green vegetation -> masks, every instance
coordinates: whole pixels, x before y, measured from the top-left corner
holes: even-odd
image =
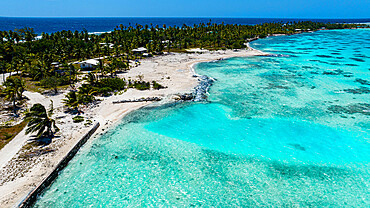
[[[22,95],[25,89],[25,85],[23,80],[19,78],[13,77],[8,77],[4,83],[5,89],[4,91],[5,95],[5,99],[10,100],[11,100],[13,104],[13,109],[15,115],[16,113],[16,101],[17,99],[20,100],[22,99]]]
[[[41,39],[35,40],[36,35],[32,28],[25,28],[13,31],[0,31],[0,66],[1,72],[21,72],[21,77],[26,78],[26,85],[38,92],[37,83],[31,85],[27,83],[33,81],[39,82],[40,86],[58,92],[58,86],[74,84],[77,80],[78,70],[73,62],[97,57],[108,56],[104,59],[99,59],[99,64],[95,71],[103,75],[115,76],[117,72],[123,72],[129,70],[129,61],[141,58],[142,54],[131,51],[139,47],[146,47],[149,54],[161,54],[165,51],[184,51],[189,48],[204,48],[212,50],[219,49],[229,49],[246,48],[246,43],[257,38],[262,38],[274,34],[293,34],[299,31],[314,31],[322,28],[333,29],[339,29],[359,27],[369,27],[363,24],[338,24],[322,23],[307,21],[308,22],[269,23],[254,25],[230,25],[209,23],[190,26],[186,25],[169,27],[165,25],[161,27],[152,25],[119,26],[110,33],[105,33],[100,35],[90,34],[86,31],[61,31],[50,34],[43,33]],[[142,83],[136,83],[137,89],[146,89],[148,84]],[[108,95],[109,89],[104,89],[99,93]],[[113,87],[107,86],[115,91]],[[159,86],[155,85],[155,89]]]
[[[104,79],[100,79],[97,83],[97,87],[100,88],[110,88],[111,90],[110,92],[116,91],[120,91],[124,89],[126,85],[125,81],[123,79],[117,78],[102,78]]]
[[[158,89],[166,88],[155,81],[152,81],[152,85],[153,89],[160,90]]]
[[[23,130],[23,128],[28,124],[26,123],[28,122],[24,121],[19,124],[12,126],[4,126],[0,127],[0,149],[1,149],[15,137],[19,132]]]
[[[140,90],[146,90],[150,89],[150,82],[140,81],[135,81],[129,80],[128,83],[128,88],[134,88]]]
[[[169,27],[165,25],[161,27],[152,25],[137,25],[128,27],[121,25],[116,28],[110,33],[105,33],[100,35],[90,34],[86,31],[61,31],[50,34],[43,33],[41,39],[35,40],[36,35],[32,28],[25,28],[14,31],[0,31],[0,68],[2,72],[10,72],[21,71],[24,76],[29,77],[33,80],[38,81],[42,80],[48,77],[62,77],[68,79],[70,83],[75,81],[76,69],[72,62],[96,57],[109,56],[100,63],[96,71],[104,75],[108,74],[113,77],[117,71],[125,71],[129,69],[129,60],[134,60],[141,57],[141,54],[134,54],[132,50],[139,47],[147,47],[149,54],[160,54],[165,51],[183,51],[188,48],[225,49],[245,48],[245,43],[257,38],[262,38],[274,34],[293,34],[299,31],[314,31],[321,28],[334,29],[339,29],[359,27],[368,27],[367,25],[353,24],[340,24],[320,23],[308,21],[307,22],[269,23],[254,25],[230,25],[209,23],[190,26],[186,25]]]
[[[90,120],[86,120],[87,121],[83,124],[86,126],[88,126],[92,125],[93,122]]]
[[[79,123],[84,121],[84,118],[81,116],[76,116],[72,118],[73,122],[75,123]]]
[[[51,118],[54,109],[52,103],[51,103],[49,111],[47,112],[44,106],[38,103],[39,104],[34,104],[31,108],[26,114],[25,119],[28,123],[27,125],[26,134],[37,132],[36,136],[38,140],[39,139],[43,137],[44,137],[48,138],[53,137],[54,133],[58,132],[60,130],[59,129],[56,125],[55,120]]]
[[[149,90],[152,86],[152,88],[158,90],[166,87],[161,85],[155,81],[152,81],[152,83],[144,81],[141,81],[143,77],[139,75],[139,80],[130,80],[126,81],[120,78],[116,77],[109,77],[98,79],[94,73],[88,73],[85,78],[87,84],[82,84],[82,86],[78,88],[78,91],[71,91],[66,94],[66,98],[63,101],[66,107],[75,113],[79,113],[80,112],[78,108],[81,105],[86,105],[94,101],[96,95],[105,96],[109,96],[113,93],[117,93],[121,91],[126,90],[129,88],[134,88],[140,90]]]
[[[71,91],[66,94],[66,98],[64,100],[63,98],[64,105],[73,110],[78,110],[78,108],[81,103],[77,94],[75,91]]]

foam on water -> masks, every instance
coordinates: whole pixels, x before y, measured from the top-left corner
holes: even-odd
[[[325,31],[289,36],[268,38],[251,43],[253,47],[282,56],[235,58],[214,62],[198,64],[195,68],[197,72],[218,79],[210,89],[209,103],[186,103],[143,109],[131,113],[116,127],[84,147],[38,201],[35,207],[115,207],[169,206],[180,207],[248,207],[252,206],[295,207],[366,207],[370,202],[370,147],[369,96],[370,30],[342,30],[338,31]]]

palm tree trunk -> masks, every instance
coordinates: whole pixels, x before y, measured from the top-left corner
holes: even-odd
[[[15,104],[16,100],[16,96],[14,94],[13,101],[13,111],[15,115],[16,113],[16,102]]]

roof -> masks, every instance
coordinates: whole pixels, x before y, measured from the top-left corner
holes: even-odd
[[[193,49],[195,48],[191,49],[186,49],[186,51],[191,52],[199,53],[208,52],[208,50],[204,49],[197,48]]]
[[[114,44],[110,43],[98,43],[103,46],[108,46],[109,48],[113,48]]]
[[[134,52],[145,52],[148,50],[146,48],[142,47],[139,48],[131,50]]]
[[[86,60],[79,63],[81,64],[85,64],[84,63],[86,64],[97,65],[99,64],[99,61],[95,59],[88,59],[90,60]]]

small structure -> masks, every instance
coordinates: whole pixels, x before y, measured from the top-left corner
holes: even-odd
[[[196,48],[192,48],[194,49],[186,49],[187,52],[194,53],[205,53],[209,51],[205,49]]]
[[[143,53],[142,56],[145,57],[152,57],[154,55],[147,53]]]
[[[148,50],[146,48],[142,47],[139,47],[141,48],[134,49],[131,51],[135,54],[140,54],[147,53]]]
[[[88,60],[84,60],[86,61],[79,62],[81,69],[94,69],[99,65],[99,61],[95,59],[90,59]]]
[[[112,49],[114,46],[114,44],[110,43],[98,43],[102,46],[100,47],[108,47]]]
[[[52,62],[51,65],[52,67],[57,68],[61,65],[60,64],[59,62]]]

